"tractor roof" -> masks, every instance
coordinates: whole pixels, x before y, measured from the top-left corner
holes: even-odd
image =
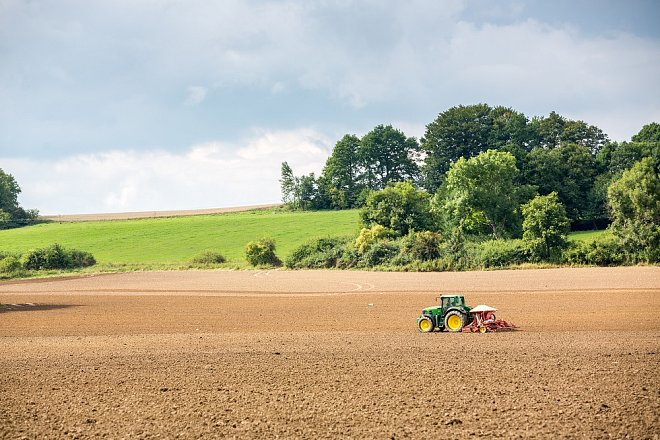
[[[497,309],[494,308],[486,305],[478,305],[476,306],[470,310],[470,313],[489,312],[495,312]]]
[[[463,295],[459,294],[444,294],[440,296],[442,297],[440,298],[453,297],[463,297]]]

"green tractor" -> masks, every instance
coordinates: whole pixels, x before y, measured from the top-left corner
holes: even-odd
[[[422,311],[422,315],[417,318],[417,325],[420,332],[428,333],[437,329],[442,330],[444,329],[450,332],[460,332],[465,326],[470,324],[473,318],[470,313],[471,307],[465,304],[464,295],[443,295],[437,298],[439,301],[439,305],[425,308]]]

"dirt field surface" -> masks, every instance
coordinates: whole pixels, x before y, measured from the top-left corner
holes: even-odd
[[[265,205],[255,205],[239,207],[202,209],[192,210],[160,211],[127,212],[117,213],[83,214],[57,215],[49,215],[41,216],[43,219],[62,222],[85,221],[114,220],[120,220],[150,218],[171,217],[201,215],[247,211],[259,209],[267,209],[281,206],[281,204],[267,204]]]
[[[632,267],[419,274],[323,271],[205,271],[139,273],[0,283],[0,438],[413,438],[436,439],[497,438],[607,438],[658,439],[660,425],[660,267]],[[498,317],[516,323],[521,331],[483,334],[418,333],[414,323],[422,307],[433,305],[436,295],[453,292],[464,294],[469,305],[487,304],[498,308]]]

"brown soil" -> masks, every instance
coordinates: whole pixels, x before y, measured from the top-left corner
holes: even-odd
[[[279,204],[266,204],[264,205],[255,205],[239,207],[221,208],[215,208],[191,210],[159,211],[126,212],[116,213],[82,214],[60,215],[46,215],[40,217],[47,220],[62,222],[92,221],[107,220],[120,220],[167,217],[189,216],[248,211],[253,210],[274,208],[283,205]]]
[[[198,438],[202,437],[275,438],[657,438],[660,431],[660,267],[572,269],[422,274],[322,271],[256,271],[158,272],[0,283],[0,428],[0,438]],[[514,322],[522,331],[486,334],[418,334],[414,322],[422,307],[432,305],[437,294],[462,292],[471,306],[483,303],[499,308],[498,317]]]

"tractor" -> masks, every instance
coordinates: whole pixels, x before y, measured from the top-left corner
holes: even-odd
[[[464,327],[472,322],[473,317],[470,313],[471,307],[466,305],[463,295],[452,294],[454,295],[443,295],[437,298],[439,305],[422,309],[422,315],[417,318],[417,326],[420,331],[426,333],[431,332],[437,329],[442,330],[444,329],[450,332],[460,332]]]
[[[438,306],[427,307],[422,310],[422,315],[417,318],[417,325],[420,332],[427,333],[432,332],[437,329],[452,332],[478,332],[482,333],[500,331],[506,331],[518,329],[515,325],[506,321],[496,319],[495,313],[498,309],[485,305],[479,305],[475,307],[466,306],[463,295],[452,294],[454,295],[443,295],[437,298],[439,302]]]

